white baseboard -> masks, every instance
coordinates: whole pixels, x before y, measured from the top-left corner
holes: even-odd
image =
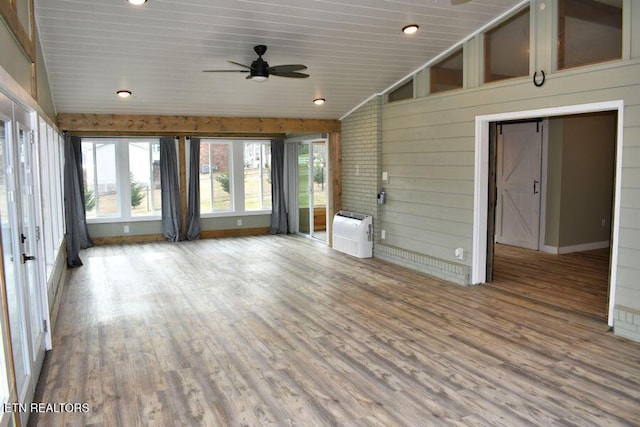
[[[606,248],[610,248],[610,241],[602,241],[600,242],[595,242],[577,245],[558,247],[553,246],[545,245],[541,247],[540,251],[547,253],[554,254],[564,254],[587,251]]]

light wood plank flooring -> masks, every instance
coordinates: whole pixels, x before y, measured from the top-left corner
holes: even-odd
[[[546,303],[558,309],[568,310],[601,319],[606,322],[608,313],[609,263],[610,249],[602,249],[584,252],[556,255],[499,244],[495,246],[493,287],[542,303]]]
[[[454,425],[459,426],[621,426],[640,425],[640,345],[607,333],[604,321],[488,286],[464,287],[445,283],[374,259],[360,260],[340,254],[309,238],[265,236],[176,243],[155,243],[92,248],[81,254],[86,265],[70,272],[54,334],[52,350],[46,360],[35,400],[45,402],[87,402],[91,410],[85,414],[41,414],[30,419],[33,426],[406,426]]]

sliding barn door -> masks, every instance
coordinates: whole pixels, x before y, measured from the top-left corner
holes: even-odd
[[[542,137],[538,121],[526,123],[500,124],[498,128],[497,150],[498,150],[496,183],[497,187],[496,226],[496,242],[535,250],[539,250],[540,225]]]

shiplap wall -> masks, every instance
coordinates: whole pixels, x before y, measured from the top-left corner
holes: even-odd
[[[382,171],[389,171],[388,203],[379,209],[379,228],[386,229],[386,239],[376,241],[376,256],[423,271],[460,283],[469,283],[473,223],[475,123],[476,116],[616,100],[624,100],[624,138],[619,251],[616,290],[615,333],[640,341],[640,283],[636,278],[640,276],[640,128],[640,63],[638,41],[640,37],[640,2],[625,2],[626,30],[625,34],[626,60],[558,72],[547,72],[547,80],[543,87],[535,87],[529,77],[522,78],[387,104],[382,107]],[[550,11],[541,12],[536,8],[532,21],[537,26],[536,47],[546,38],[548,44],[554,43],[550,32]],[[539,49],[533,68],[539,69],[551,62],[547,56],[553,49]],[[466,44],[466,49],[479,49],[482,44],[477,37]],[[454,251],[458,246],[466,250],[465,259],[461,261],[455,258]],[[481,64],[467,63],[467,72],[474,74]],[[478,58],[482,56],[467,52],[465,58]],[[360,188],[349,190],[362,192],[368,189]]]

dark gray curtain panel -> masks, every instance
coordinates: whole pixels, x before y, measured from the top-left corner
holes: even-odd
[[[83,181],[81,138],[64,134],[64,151],[65,155],[64,174],[64,203],[65,209],[67,262],[68,267],[77,267],[83,265],[79,255],[81,249],[87,248],[93,246],[92,242],[89,235],[86,221],[85,200]]]
[[[176,242],[180,240],[180,226],[181,222],[180,199],[180,193],[178,177],[178,166],[176,149],[175,144],[175,138],[171,137],[160,138],[160,169],[162,204],[162,223],[163,235],[166,240]]]
[[[289,233],[288,222],[286,203],[284,177],[284,168],[285,146],[283,138],[271,140],[271,164],[272,210],[270,234],[285,234]]]
[[[200,158],[200,138],[190,138],[189,170],[189,183],[188,196],[187,219],[187,231],[186,236],[187,240],[199,240],[201,229],[200,218],[200,182],[199,178]]]

